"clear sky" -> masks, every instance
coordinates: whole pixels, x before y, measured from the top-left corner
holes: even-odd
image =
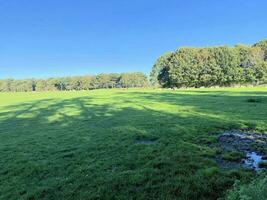
[[[0,0],[0,78],[22,78],[93,74],[104,72],[124,72],[141,71],[148,74],[156,58],[164,52],[172,51],[181,46],[232,45],[236,43],[252,44],[258,40],[267,38],[267,0],[262,0]]]

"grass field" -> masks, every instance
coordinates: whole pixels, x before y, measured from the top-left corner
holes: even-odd
[[[209,133],[214,133],[227,129],[234,129],[247,128],[267,133],[267,88],[217,89],[198,89],[173,91],[165,90],[139,90],[135,89],[123,90],[101,90],[77,92],[17,93],[0,93],[0,199],[6,200],[29,199],[130,199],[216,199],[223,196],[226,190],[232,187],[235,180],[248,181],[254,176],[251,171],[239,170],[221,170],[212,159],[215,150],[208,145],[215,140]]]

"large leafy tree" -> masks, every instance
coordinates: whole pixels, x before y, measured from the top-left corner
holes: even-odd
[[[267,40],[264,40],[260,41],[253,45],[255,47],[257,47],[261,49],[264,53],[264,60],[267,61]]]
[[[150,75],[150,81],[151,85],[155,87],[159,87],[160,85],[158,77],[160,73],[162,77],[163,73],[164,74],[163,72],[164,68],[168,66],[169,58],[171,57],[172,53],[170,52],[167,53],[159,57],[156,61],[152,68]]]
[[[214,86],[230,86],[236,84],[242,84],[246,83],[255,84],[265,83],[267,78],[266,69],[266,47],[267,45],[266,41],[262,41],[252,46],[237,45],[234,47],[229,47],[225,46],[219,47],[193,48],[186,47],[177,49],[176,51],[168,55],[169,56],[164,55],[159,58],[154,65],[151,72],[151,83],[157,83],[163,87],[199,87],[203,86],[207,87]]]

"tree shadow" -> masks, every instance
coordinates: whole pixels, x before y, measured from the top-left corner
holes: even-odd
[[[151,93],[135,92],[131,93],[134,99],[140,99],[140,101],[147,101],[156,103],[165,103],[180,107],[189,108],[190,112],[196,115],[204,115],[223,120],[224,122],[231,121],[235,123],[242,123],[246,124],[252,128],[257,128],[255,124],[259,124],[259,129],[263,129],[261,131],[267,131],[266,127],[264,125],[267,121],[267,111],[266,107],[267,103],[267,92],[254,92],[250,91],[248,92],[244,91],[236,93],[231,94],[231,92],[223,91],[192,91],[188,92],[182,91],[184,92],[160,92],[162,93],[155,92]]]
[[[201,93],[196,95],[192,94],[141,92],[130,92],[130,97],[121,92],[117,92],[114,100],[97,103],[92,96],[64,99],[54,99],[38,100],[21,104],[4,107],[0,115],[0,176],[0,198],[7,199],[122,199],[129,197],[136,199],[156,199],[160,198],[181,199],[215,199],[222,196],[223,192],[233,184],[234,180],[242,176],[236,172],[224,172],[218,169],[216,164],[207,155],[213,150],[205,143],[201,142],[202,138],[210,137],[209,132],[232,128],[240,128],[243,122],[249,122],[256,119],[252,107],[248,113],[242,109],[247,105],[243,97],[229,96],[222,94]],[[150,139],[154,141],[152,145],[138,145],[136,140],[141,138]],[[163,103],[170,107],[164,111],[161,107]],[[241,101],[245,104],[240,107],[234,106]],[[223,108],[231,104],[231,108]],[[264,121],[261,116],[259,123]],[[233,115],[238,119],[233,119]]]

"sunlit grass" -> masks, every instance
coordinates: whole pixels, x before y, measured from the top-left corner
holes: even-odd
[[[215,133],[227,129],[249,128],[267,133],[267,88],[263,87],[251,88],[197,89],[173,91],[169,90],[135,89],[124,90],[120,89],[73,92],[15,93],[0,93],[0,199],[215,199],[224,195],[225,190],[230,188],[236,179],[244,180],[252,176],[251,172],[231,170],[223,172],[212,159],[214,151],[209,144],[215,141],[210,139],[209,133]],[[136,139],[143,139],[154,141],[147,145],[136,144]],[[260,101],[250,102],[250,98],[260,98]]]

